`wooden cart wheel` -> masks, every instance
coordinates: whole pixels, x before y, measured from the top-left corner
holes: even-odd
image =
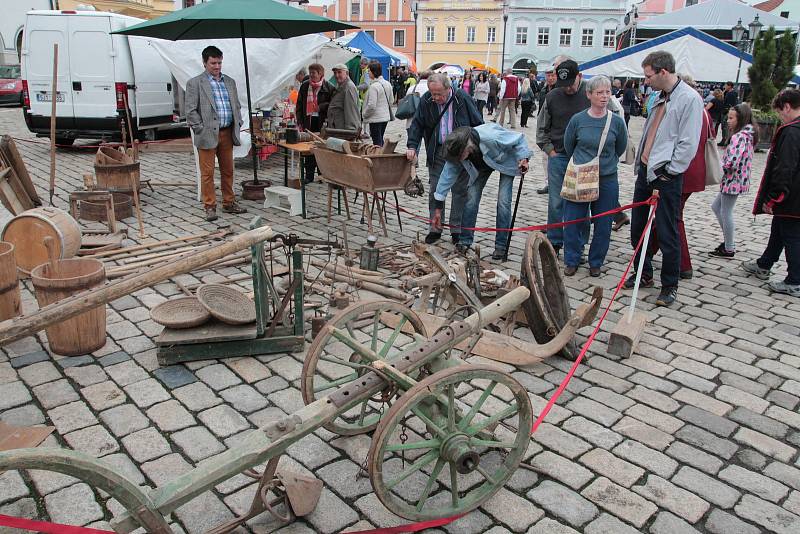
[[[331,333],[329,327],[340,329],[351,339],[377,353],[383,360],[417,343],[414,337],[404,332],[404,327],[410,327],[415,333],[427,338],[427,329],[417,314],[402,304],[393,301],[381,300],[365,303],[355,303],[340,312],[326,324],[311,344],[304,362],[301,379],[301,389],[304,402],[308,404],[335,391],[339,387],[353,381],[368,371],[364,366],[371,363],[355,352]],[[389,387],[376,396],[352,408],[323,427],[339,435],[356,435],[373,430],[377,425],[383,412],[396,396],[395,387]],[[382,320],[388,318],[385,314],[395,316],[397,327],[389,328]]]
[[[428,376],[406,392],[383,417],[374,435],[369,455],[369,474],[375,494],[390,511],[409,520],[420,521],[463,514],[479,506],[493,496],[513,474],[527,450],[532,422],[532,408],[525,388],[509,375],[487,365],[459,365]]]

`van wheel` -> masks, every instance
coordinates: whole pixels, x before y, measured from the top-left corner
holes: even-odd
[[[59,145],[70,146],[74,144],[75,140],[74,138],[64,138],[56,137],[55,141],[56,145]]]
[[[150,128],[145,130],[140,130],[139,134],[143,141],[156,141],[156,128]]]

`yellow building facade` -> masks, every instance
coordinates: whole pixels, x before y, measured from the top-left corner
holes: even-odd
[[[175,10],[175,4],[174,0],[59,0],[58,7],[61,10],[71,10],[81,5],[91,5],[98,11],[103,11],[112,12],[145,19],[152,19],[166,14]]]
[[[501,64],[504,33],[503,0],[421,0],[416,2],[417,22],[417,64],[420,69],[435,67],[442,63],[459,65],[465,68],[469,67],[469,60],[477,61],[499,69]]]

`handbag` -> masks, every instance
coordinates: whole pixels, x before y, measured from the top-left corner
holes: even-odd
[[[720,183],[722,176],[722,169],[720,157],[715,138],[710,137],[707,138],[704,150],[705,160],[705,185],[707,186],[716,185]]]
[[[636,160],[636,147],[629,134],[625,152],[623,156],[622,163],[628,165],[633,165]]]
[[[389,100],[388,95],[386,91],[386,87],[381,84],[383,89],[389,111],[390,116],[389,121],[390,122],[395,120],[395,115],[392,109],[392,106]]]
[[[600,161],[600,156],[604,147],[612,119],[612,112],[609,110],[598,148],[597,156],[585,164],[576,164],[573,156],[570,160],[566,170],[560,195],[563,199],[575,202],[591,202],[599,199]]]
[[[408,119],[413,118],[420,101],[420,95],[416,93],[409,93],[399,102],[395,116],[397,119]]]

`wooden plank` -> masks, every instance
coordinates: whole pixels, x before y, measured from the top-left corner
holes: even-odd
[[[29,197],[18,176],[12,167],[6,175],[6,179],[18,200],[23,207],[23,211],[36,207],[33,202]]]
[[[9,425],[0,420],[0,451],[5,451],[14,449],[29,448],[37,446],[56,429],[51,426],[22,427]]]
[[[260,338],[249,340],[241,340],[222,342],[213,342],[188,345],[179,345],[157,348],[157,358],[160,365],[171,365],[184,362],[211,359],[218,359],[290,352],[301,352],[305,346],[305,340],[303,336],[285,336],[283,337]]]
[[[28,196],[35,206],[41,206],[42,202],[37,193],[29,173],[12,137],[8,135],[3,135],[0,139],[0,153],[8,164],[13,168],[15,173],[20,180]]]
[[[18,215],[25,211],[24,207],[17,197],[15,192],[8,181],[8,174],[14,171],[9,167],[7,167],[0,172],[0,201],[12,215]]]
[[[196,327],[184,329],[175,329],[165,328],[155,341],[157,346],[185,345],[236,340],[256,339],[257,335],[255,324],[245,325],[229,325],[212,318],[206,323]]]

